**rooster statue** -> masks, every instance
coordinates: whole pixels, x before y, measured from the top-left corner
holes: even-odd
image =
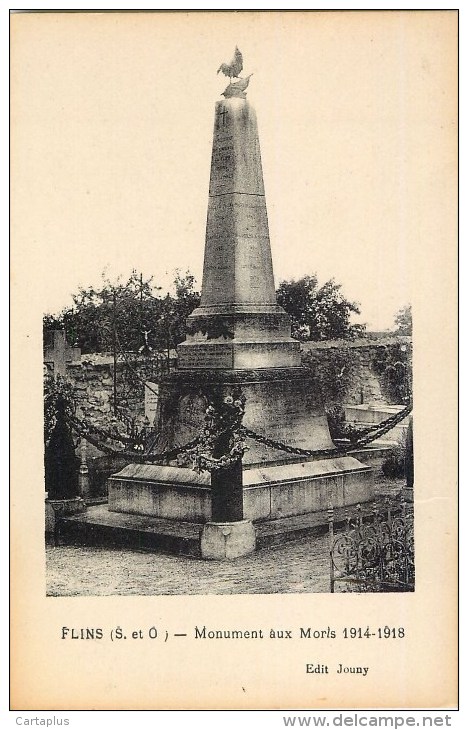
[[[246,98],[245,90],[248,86],[252,74],[244,78],[238,77],[243,68],[243,57],[237,46],[236,46],[233,59],[230,64],[224,63],[218,69],[217,73],[221,72],[230,79],[229,85],[222,94],[226,98],[233,97]],[[237,82],[233,83],[232,82],[233,77],[239,79]]]

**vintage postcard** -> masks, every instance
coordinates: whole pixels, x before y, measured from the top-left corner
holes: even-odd
[[[11,705],[14,710],[457,708],[457,89],[458,15],[456,11],[82,12],[15,13],[11,16],[12,450],[11,515],[12,622]]]

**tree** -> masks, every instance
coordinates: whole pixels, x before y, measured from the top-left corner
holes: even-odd
[[[396,333],[400,335],[412,336],[412,308],[410,304],[407,304],[398,311],[395,316],[394,321],[396,328]]]
[[[174,282],[176,296],[172,298],[171,339],[174,347],[184,340],[186,335],[186,319],[200,303],[201,299],[201,295],[196,289],[195,277],[188,271],[182,276],[179,270],[177,270]]]
[[[142,275],[133,270],[129,278],[123,283],[120,278],[112,282],[102,273],[102,285],[98,288],[90,287],[79,287],[78,293],[73,295],[73,306],[62,310],[58,315],[45,315],[43,322],[44,332],[59,327],[64,327],[68,343],[78,345],[84,353],[102,352],[112,350],[116,336],[127,350],[138,350],[145,342],[144,331],[150,331],[152,324],[159,316],[161,307],[159,298],[153,295],[155,289],[151,278],[145,280]]]
[[[68,499],[76,497],[78,493],[78,476],[79,460],[74,453],[76,447],[68,420],[68,417],[74,413],[76,406],[75,395],[69,383],[59,376],[55,379],[47,375],[44,384],[44,404],[45,478],[46,490],[50,499]]]
[[[185,319],[200,301],[200,295],[195,289],[195,278],[188,272],[182,276],[178,270],[174,281],[175,295],[157,296],[160,289],[153,284],[152,278],[146,279],[134,270],[128,279],[111,281],[103,273],[101,287],[80,287],[77,294],[73,295],[73,306],[65,309],[57,315],[45,314],[43,321],[44,335],[51,330],[64,327],[68,343],[80,346],[84,354],[111,351],[116,348],[129,352],[142,352],[146,349],[157,350],[170,350],[185,338]]]
[[[152,278],[146,279],[134,270],[128,279],[111,281],[103,274],[101,287],[81,287],[73,297],[73,305],[56,315],[47,314],[44,318],[44,333],[58,327],[64,327],[69,344],[80,346],[84,354],[91,353],[113,351],[115,346],[126,352],[141,352],[145,348],[168,352],[186,338],[186,319],[200,303],[200,295],[193,275],[188,271],[183,274],[177,270],[174,282],[175,294],[159,295],[160,287],[154,286]],[[353,339],[366,331],[364,325],[350,323],[351,314],[360,314],[359,305],[346,299],[341,292],[341,286],[332,279],[319,286],[316,274],[296,280],[283,281],[277,292],[278,302],[292,318],[292,336],[300,340]]]
[[[317,276],[313,274],[312,276],[305,276],[299,280],[283,281],[277,291],[277,301],[291,317],[292,333],[293,337],[302,341],[337,339],[352,339],[361,336],[365,333],[365,325],[359,324],[351,324],[350,319],[352,314],[360,314],[359,303],[348,301],[341,292],[341,286],[332,279],[319,287]]]

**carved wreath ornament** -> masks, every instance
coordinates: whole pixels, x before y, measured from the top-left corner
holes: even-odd
[[[211,471],[231,466],[242,459],[243,455],[248,448],[245,443],[242,425],[242,421],[245,410],[245,398],[241,393],[225,396],[221,402],[209,404],[205,412],[204,424],[199,442],[192,448],[180,455],[179,461],[184,464],[191,463],[192,468],[197,472],[206,471]]]

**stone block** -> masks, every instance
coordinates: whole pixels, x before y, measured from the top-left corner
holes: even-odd
[[[248,469],[244,470],[244,517],[256,521],[273,520],[315,512],[326,511],[330,503],[335,507],[342,507],[372,500],[374,496],[373,474],[371,469],[352,457],[338,458],[268,466]]]
[[[196,343],[190,342],[182,343],[178,349],[180,370],[237,369],[263,369],[277,367],[300,367],[300,343],[292,340],[271,340],[267,341],[247,342],[238,341],[209,343],[204,342]]]
[[[86,505],[83,499],[79,497],[61,500],[50,500],[46,496],[45,503],[45,515],[46,533],[52,533],[54,532],[57,519],[86,511]]]
[[[244,469],[242,495],[244,518],[253,521],[272,520],[326,510],[331,502],[336,508],[373,500],[374,494],[372,469],[362,464],[355,458],[346,456],[340,458],[283,464],[273,464]],[[109,511],[145,515],[167,519],[204,523],[212,520],[212,505],[211,480],[208,472],[198,473],[189,468],[152,465],[129,464],[108,480]]]
[[[234,559],[251,553],[255,551],[256,544],[255,529],[251,521],[247,520],[236,522],[216,523],[210,522],[205,524],[201,532],[200,541],[200,551],[203,559],[218,560]]]
[[[205,522],[211,518],[211,500],[210,477],[208,473],[197,474],[193,469],[146,464],[129,464],[108,480],[108,503],[110,511],[151,516],[193,522]]]
[[[320,394],[314,391],[306,371],[301,368],[272,368],[259,371],[198,371],[173,373],[160,384],[160,406],[159,427],[161,435],[156,449],[162,450],[186,443],[199,434],[204,422],[206,408],[213,396],[220,398],[232,395],[235,389],[240,389],[246,399],[246,409],[243,422],[246,427],[261,435],[295,447],[307,449],[319,449],[334,448],[329,433],[327,419],[320,401]],[[249,448],[244,457],[244,465],[296,460],[289,454],[249,439],[248,444]]]

